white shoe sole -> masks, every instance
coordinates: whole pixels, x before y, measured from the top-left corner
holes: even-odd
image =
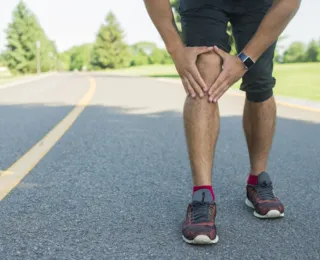
[[[191,244],[213,244],[217,243],[219,239],[218,236],[217,234],[216,237],[214,240],[211,240],[208,236],[204,235],[200,235],[196,236],[193,240],[189,240],[182,235],[183,240],[188,243]]]
[[[284,217],[284,213],[281,213],[277,210],[270,210],[266,215],[262,215],[258,214],[255,210],[253,213],[253,214],[255,217],[264,219],[267,218],[275,218]],[[254,206],[251,202],[251,201],[246,198],[245,202],[247,206],[254,209]]]

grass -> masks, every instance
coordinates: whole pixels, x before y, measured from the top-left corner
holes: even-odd
[[[320,101],[320,63],[300,63],[298,64],[276,64],[274,68],[274,76],[277,81],[274,91],[276,95],[312,100],[316,101]],[[179,77],[175,69],[174,65],[151,65],[149,66],[141,66],[117,70],[113,73],[123,73],[133,75],[138,75],[154,77],[176,78],[178,79]],[[240,81],[233,86],[238,89],[240,85]]]
[[[13,75],[8,72],[0,72],[0,85],[11,82],[17,80],[30,76],[31,75]]]

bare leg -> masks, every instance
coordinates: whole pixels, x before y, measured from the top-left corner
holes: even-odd
[[[194,99],[187,96],[184,107],[184,124],[189,156],[193,178],[193,182],[195,186],[208,185],[212,185],[212,177],[213,159],[215,147],[219,131],[219,109],[217,104],[208,103],[208,97],[201,98]],[[200,73],[207,85],[211,85],[218,76],[221,70],[221,58],[214,53],[208,53],[200,56],[197,63]]]
[[[271,149],[276,122],[276,106],[275,102],[274,97],[272,97],[264,102],[259,103],[251,102],[246,100],[244,108],[243,122],[243,126],[246,137],[248,148],[250,158],[251,170],[250,174],[255,175],[259,175],[261,172],[266,171],[268,158],[270,150]]]

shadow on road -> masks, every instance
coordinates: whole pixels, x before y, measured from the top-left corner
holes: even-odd
[[[81,115],[72,127],[46,156],[8,197],[0,203],[0,259],[194,259],[319,259],[320,221],[316,214],[320,209],[319,191],[320,155],[320,124],[279,118],[269,166],[269,171],[274,181],[276,193],[283,201],[286,207],[286,215],[283,220],[256,220],[244,204],[245,192],[244,186],[248,170],[248,157],[241,125],[241,116],[222,117],[220,136],[217,146],[213,180],[218,206],[217,225],[220,241],[215,247],[197,247],[186,245],[181,239],[180,228],[191,193],[191,179],[181,114],[173,111],[138,115],[134,110],[116,107],[89,106]],[[0,107],[0,129],[1,169],[5,169],[39,140],[71,110],[71,106],[8,105]]]

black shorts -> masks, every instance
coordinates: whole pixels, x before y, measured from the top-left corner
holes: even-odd
[[[181,20],[183,39],[186,46],[211,46],[215,45],[227,52],[231,51],[230,42],[230,37],[226,31],[228,21],[232,24],[233,35],[235,39],[237,52],[242,50],[256,32],[264,16],[272,5],[273,0],[180,0],[179,11]],[[276,43],[276,40],[256,62],[256,63],[243,77],[241,86],[241,90],[246,91],[250,95],[255,95],[255,93],[264,93],[271,96],[276,81],[273,75],[273,60]]]

